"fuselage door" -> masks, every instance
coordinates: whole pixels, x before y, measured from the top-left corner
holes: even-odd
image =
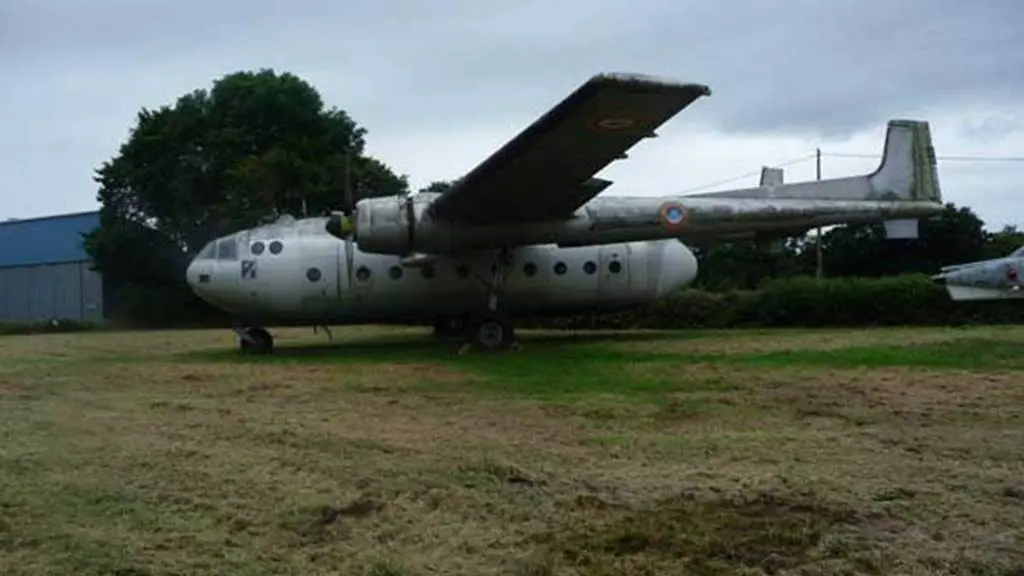
[[[600,247],[599,265],[599,293],[602,300],[616,300],[625,298],[629,296],[630,260],[630,248],[628,244],[614,244]]]
[[[343,242],[329,235],[314,235],[305,237],[301,243],[301,264],[297,272],[299,276],[296,280],[301,287],[299,291],[303,311],[309,314],[327,316],[336,312],[340,304],[341,289],[344,284],[345,268],[343,264]]]

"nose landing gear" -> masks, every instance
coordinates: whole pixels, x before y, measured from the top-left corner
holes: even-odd
[[[243,354],[256,355],[267,355],[273,353],[274,341],[273,336],[264,328],[255,327],[243,328],[237,327],[233,329],[239,338],[239,346],[240,350]]]

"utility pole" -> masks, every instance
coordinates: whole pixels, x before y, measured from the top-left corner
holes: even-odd
[[[816,278],[819,283],[823,277],[822,246],[822,236],[821,227],[818,227],[816,237]],[[821,171],[821,152],[820,148],[816,148],[816,178],[819,182],[822,176]]]

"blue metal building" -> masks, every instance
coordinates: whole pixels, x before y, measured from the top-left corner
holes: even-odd
[[[100,274],[90,269],[91,262],[82,245],[83,235],[99,225],[99,212],[93,211],[21,220],[14,219],[0,222],[0,322],[26,322],[59,319],[82,321],[101,321],[104,316],[103,282]]]

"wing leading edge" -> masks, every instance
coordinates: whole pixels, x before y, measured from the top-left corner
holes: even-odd
[[[612,183],[593,176],[620,157],[642,139],[655,136],[655,130],[700,97],[710,95],[710,88],[701,84],[683,83],[642,75],[604,74],[594,76],[463,177],[457,185],[437,198],[429,209],[434,219],[479,225],[531,222],[566,218]]]

